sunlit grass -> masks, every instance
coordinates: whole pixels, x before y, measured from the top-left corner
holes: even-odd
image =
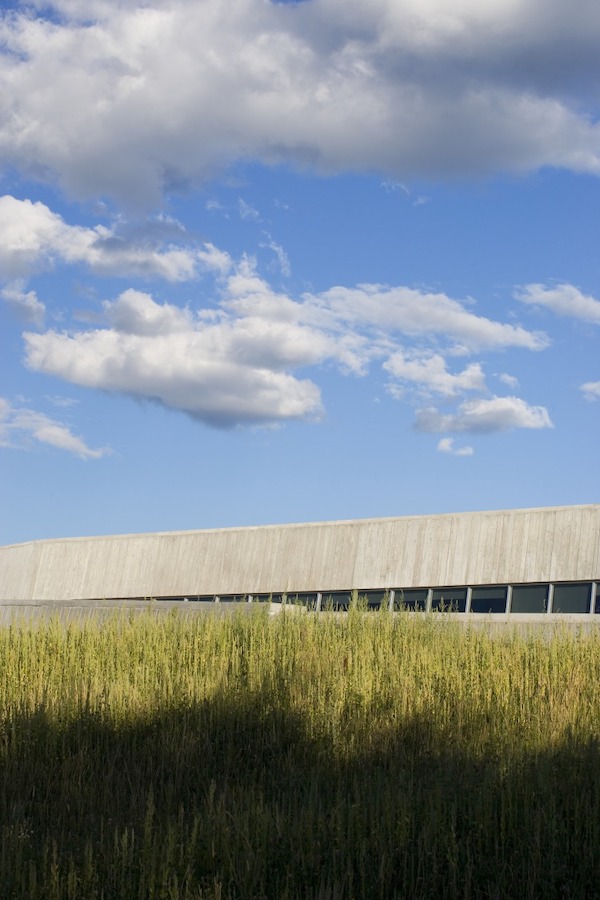
[[[352,611],[347,616],[280,614],[257,608],[251,615],[185,617],[117,617],[107,624],[18,626],[0,630],[0,896],[20,898],[281,898],[598,897],[600,849],[600,637],[563,632],[553,637],[494,636],[433,617]]]

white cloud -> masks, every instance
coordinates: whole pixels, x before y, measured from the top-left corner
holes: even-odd
[[[600,381],[595,382],[588,382],[580,386],[580,390],[583,392],[585,399],[592,401],[595,400],[600,399]]]
[[[285,369],[317,361],[327,354],[325,338],[299,326],[253,320],[223,319],[215,323],[206,323],[169,304],[156,304],[148,294],[128,290],[112,303],[104,304],[111,327],[70,334],[51,332],[25,335],[27,364],[33,369],[55,375],[75,384],[152,400],[213,425],[227,427],[236,424],[262,424],[281,420],[316,418],[321,414],[320,391],[312,381],[294,378]]]
[[[499,380],[510,388],[515,389],[519,387],[519,382],[517,378],[507,373],[502,373],[498,375]]]
[[[540,332],[531,332],[519,326],[497,322],[474,314],[461,303],[442,293],[430,293],[406,287],[393,287],[365,284],[354,288],[334,287],[317,296],[308,298],[316,308],[323,310],[324,314],[348,323],[365,324],[387,331],[391,330],[410,336],[439,335],[459,343],[470,351],[485,348],[519,347],[534,350],[544,349],[549,344],[548,338]]]
[[[294,4],[230,0],[125,2],[53,1],[62,15],[37,19],[27,10],[5,12],[0,23],[1,160],[34,177],[58,178],[64,188],[80,196],[110,195],[135,204],[154,204],[163,190],[181,189],[238,159],[315,168],[321,171],[380,171],[391,183],[415,176],[480,174],[500,170],[521,171],[550,166],[600,173],[600,133],[597,92],[600,19],[594,3],[534,0],[490,2],[431,0],[326,0]]]
[[[457,456],[472,456],[474,452],[473,448],[470,446],[455,447],[453,438],[447,437],[440,440],[437,446],[437,451]]]
[[[137,276],[144,278],[158,278],[173,282],[185,281],[195,277],[199,264],[211,266],[211,244],[199,249],[172,245],[162,249],[148,243],[147,239],[137,242],[121,236],[117,227],[110,228],[100,225],[90,228],[70,225],[41,202],[34,202],[5,195],[0,198],[0,277],[18,278],[49,267],[58,262],[69,264],[84,264],[97,274]],[[159,223],[159,232],[166,227]]]
[[[540,284],[529,284],[515,292],[515,298],[527,304],[549,308],[558,315],[571,317],[595,324],[600,324],[600,301],[588,295],[583,294],[579,289],[569,284],[560,284],[550,288]]]
[[[397,379],[417,384],[423,388],[449,397],[464,391],[480,391],[485,390],[485,379],[480,363],[473,363],[466,367],[462,372],[455,374],[448,372],[444,358],[438,354],[408,353],[403,350],[399,350],[390,356],[384,364],[384,369]]]
[[[230,255],[225,251],[220,250],[211,243],[207,242],[202,250],[198,251],[198,256],[207,270],[211,271],[219,275],[224,275],[229,272],[233,264]]]
[[[97,459],[110,453],[110,448],[91,449],[83,439],[72,432],[69,426],[46,415],[27,408],[15,408],[4,398],[0,398],[0,447],[11,448],[27,448],[35,443],[48,445],[69,452],[82,459]]]
[[[23,281],[17,280],[4,287],[0,293],[2,297],[7,304],[17,315],[21,320],[33,326],[39,327],[43,326],[46,309],[44,303],[39,300],[35,291],[25,291]]]
[[[449,341],[452,348],[457,340],[468,349],[486,345],[492,349],[514,346],[538,350],[544,339],[515,325],[507,325],[480,317],[443,294],[428,294],[415,290],[364,285],[354,289],[336,288],[318,295],[306,294],[299,300],[275,291],[257,272],[254,260],[245,256],[237,263],[213,246],[207,244],[205,268],[216,276],[216,295],[197,309],[158,302],[148,293],[130,289],[103,304],[106,326],[73,331],[25,334],[27,366],[79,385],[145,398],[186,413],[209,424],[221,426],[318,418],[323,411],[318,385],[295,374],[297,370],[328,364],[361,377],[376,360],[397,382],[388,389],[399,399],[401,384],[415,385],[421,390],[452,398],[466,391],[486,390],[481,363],[472,362],[456,373],[449,372],[441,351],[403,348],[404,338],[414,337],[437,346]]]
[[[523,399],[516,397],[494,397],[487,399],[479,399],[467,400],[460,404],[456,412],[445,414],[432,407],[417,410],[415,423],[418,430],[431,433],[450,432],[488,433],[506,431],[516,428],[531,429],[552,428],[553,424],[546,408],[541,406],[531,406]]]
[[[103,305],[107,318],[114,329],[125,334],[131,334],[145,336],[158,336],[189,331],[191,325],[191,316],[187,311],[175,306],[167,304],[162,305],[155,303],[149,294],[131,289],[124,292],[113,302],[105,301]]]

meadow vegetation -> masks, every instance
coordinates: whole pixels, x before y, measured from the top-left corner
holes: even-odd
[[[351,610],[347,616],[284,613],[274,618],[262,607],[250,615],[117,617],[109,623],[18,625],[0,630],[0,896],[14,898],[173,898],[307,900],[418,898],[592,898],[600,894],[600,636],[563,632],[553,637],[488,634],[433,617]]]

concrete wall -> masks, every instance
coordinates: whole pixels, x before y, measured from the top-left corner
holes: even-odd
[[[37,541],[0,548],[0,602],[209,594],[258,593],[403,587],[425,587],[600,579],[600,505],[583,506],[262,527]]]

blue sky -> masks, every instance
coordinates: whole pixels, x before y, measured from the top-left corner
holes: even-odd
[[[0,323],[2,338],[0,401],[0,543],[37,538],[600,502],[598,451],[600,443],[600,274],[598,266],[600,191],[600,12],[596,3],[531,0],[456,0],[305,0],[301,3],[203,0],[59,0],[53,3],[3,3],[0,22]]]

